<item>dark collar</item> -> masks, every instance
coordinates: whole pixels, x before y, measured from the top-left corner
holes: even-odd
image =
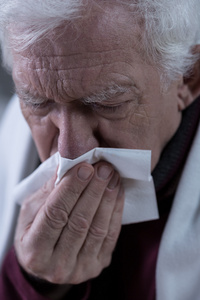
[[[198,125],[200,118],[200,96],[185,110],[183,111],[182,120],[180,125],[177,131],[165,148],[162,153],[159,161],[157,165],[152,174],[156,190],[160,213],[162,210],[166,211],[166,208],[170,209],[172,200],[182,171],[184,165],[194,138]],[[170,201],[170,203],[165,203],[166,201]]]

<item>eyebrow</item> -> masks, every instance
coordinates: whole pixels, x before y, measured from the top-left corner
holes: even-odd
[[[124,85],[120,85],[115,83],[110,85],[106,88],[99,91],[101,92],[93,93],[90,95],[76,100],[81,100],[82,102],[86,104],[95,103],[99,103],[111,100],[115,97],[122,95],[133,90],[136,95],[138,96],[140,94],[138,89],[134,84]],[[34,104],[38,105],[46,102],[51,99],[45,98],[47,97],[42,97],[36,93],[34,94],[32,93],[28,90],[20,89],[16,87],[15,86],[15,90],[20,99],[24,101],[27,104]]]
[[[27,89],[26,90],[22,88],[22,89],[15,87],[15,91],[19,98],[27,105],[29,104],[39,106],[49,101],[50,99],[46,97],[43,97],[36,93],[33,93]]]
[[[94,93],[92,95],[84,97],[83,99],[84,103],[88,104],[93,103],[100,103],[104,101],[109,100],[117,96],[119,96],[129,91],[130,91],[131,87],[129,86],[124,86],[116,84],[112,84],[114,85],[111,85],[105,89],[102,89],[100,92]]]

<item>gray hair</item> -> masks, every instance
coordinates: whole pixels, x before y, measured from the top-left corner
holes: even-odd
[[[142,22],[144,29],[141,38],[141,46],[145,54],[146,59],[152,62],[160,68],[165,77],[167,76],[170,80],[174,80],[179,74],[187,74],[197,59],[197,57],[193,52],[194,46],[200,43],[200,0],[102,0],[25,0],[0,0],[0,41],[2,48],[4,66],[12,70],[12,63],[11,46],[19,51],[28,47],[38,40],[44,37],[46,34],[60,25],[65,21],[70,21],[86,17],[89,13],[89,8],[92,3],[102,4],[111,2],[120,5],[125,5],[136,20]],[[12,35],[10,24],[14,24],[14,28],[17,28],[19,34]],[[11,39],[14,44],[10,43]]]

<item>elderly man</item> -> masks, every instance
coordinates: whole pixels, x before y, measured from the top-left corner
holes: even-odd
[[[168,0],[130,0],[90,1],[72,0],[61,1],[51,0],[36,1],[31,0],[23,1],[2,0],[0,10],[2,51],[5,65],[11,70],[22,113],[29,126],[41,163],[58,152],[65,158],[74,159],[96,147],[152,150],[151,168],[155,185],[160,216],[159,220],[121,226],[121,222],[125,197],[121,177],[110,162],[102,161],[91,164],[84,162],[77,164],[66,173],[59,184],[55,186],[56,174],[40,188],[25,199],[20,211],[14,239],[14,247],[9,250],[2,266],[0,286],[0,299],[134,299],[157,300],[199,299],[200,290],[199,283],[200,274],[199,205],[200,186],[199,182],[200,138],[198,127],[200,112],[200,90],[198,60],[200,33],[200,5],[199,0]],[[19,127],[20,117],[14,122],[17,114],[16,97],[11,104],[3,124],[1,145],[10,147],[1,159],[16,157],[16,149],[23,148],[25,141],[19,145],[15,125]],[[39,161],[30,154],[35,146],[31,146],[22,159],[26,173],[37,167]],[[12,174],[20,166],[17,161],[10,172],[3,174],[2,196]],[[15,136],[12,141],[5,140],[10,131]],[[3,196],[1,203],[5,215],[6,200]],[[6,130],[12,119],[12,129]],[[16,228],[13,220],[12,227]]]

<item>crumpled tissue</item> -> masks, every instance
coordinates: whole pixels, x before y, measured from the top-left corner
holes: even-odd
[[[86,162],[92,164],[102,160],[106,161],[112,164],[119,173],[121,177],[125,192],[125,203],[122,221],[122,224],[128,224],[157,219],[159,217],[158,212],[157,203],[154,185],[151,173],[151,151],[147,150],[139,150],[111,148],[95,148],[73,160],[61,157],[58,152],[41,164],[32,174],[17,185],[14,191],[14,201],[20,204],[31,194],[35,192],[43,186],[55,173],[57,168],[57,178],[55,184],[59,184],[60,181],[65,173],[75,165],[81,162]]]

